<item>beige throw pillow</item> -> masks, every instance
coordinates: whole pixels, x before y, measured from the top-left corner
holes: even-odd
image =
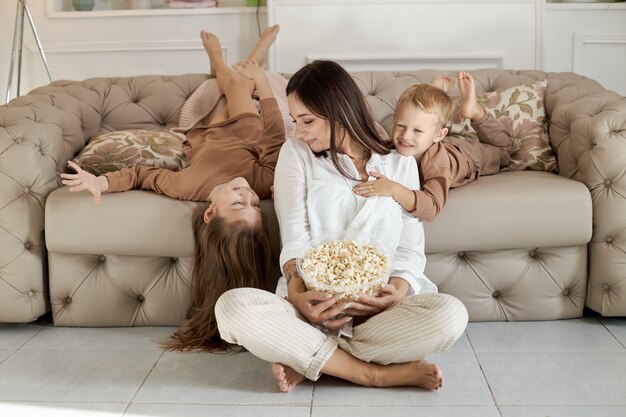
[[[119,170],[123,168],[138,165],[145,165],[175,170],[181,170],[185,165],[186,159],[183,149],[183,139],[174,133],[143,130],[127,130],[125,131],[116,131],[102,134],[93,138],[88,145],[73,159],[81,168],[95,175],[101,175],[105,173]]]
[[[527,169],[543,171],[558,172],[557,162],[549,141],[544,101],[546,92],[547,80],[544,81],[517,86],[501,91],[490,92],[477,95],[477,100],[490,113],[504,125],[508,133],[515,141],[517,149],[513,154],[509,165],[502,171],[523,170]],[[452,124],[449,135],[460,135],[467,136],[476,135],[468,120],[460,119],[458,105],[452,119]]]

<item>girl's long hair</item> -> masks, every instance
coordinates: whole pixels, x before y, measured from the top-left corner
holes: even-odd
[[[191,286],[190,305],[184,321],[173,335],[161,344],[165,350],[185,351],[195,349],[210,351],[225,350],[229,349],[229,345],[220,338],[215,315],[215,305],[219,297],[225,292],[233,288],[251,287],[269,290],[270,282],[271,251],[269,240],[262,226],[255,229],[241,223],[227,223],[223,218],[216,216],[208,223],[204,222],[203,214],[208,206],[202,205],[195,209],[192,219],[195,245]]]
[[[371,152],[385,155],[391,152],[390,144],[384,140],[377,131],[373,117],[362,93],[353,79],[342,66],[332,61],[322,60],[317,60],[306,65],[299,70],[290,78],[286,90],[287,95],[293,94],[312,112],[319,117],[327,119],[330,125],[330,157],[333,164],[341,174],[348,178],[360,180],[351,176],[338,156],[338,147],[340,143],[337,136],[337,127],[341,125],[345,132]],[[326,152],[320,152],[317,156],[327,156]]]

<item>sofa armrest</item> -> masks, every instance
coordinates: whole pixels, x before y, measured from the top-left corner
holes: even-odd
[[[571,73],[556,73],[549,76],[546,107],[550,120],[550,137],[553,148],[557,151],[560,174],[584,183],[590,191],[593,203],[593,235],[589,246],[588,283],[586,305],[605,316],[626,316],[626,98],[605,89],[593,80]]]
[[[150,76],[111,78],[93,78],[82,81],[60,80],[39,88],[0,107],[0,249],[0,322],[31,322],[49,309],[46,252],[44,236],[44,205],[49,193],[60,186],[58,172],[64,170],[68,160],[78,153],[94,135],[107,131],[130,129],[147,129],[165,131],[177,125],[183,103],[207,77],[206,73],[172,76]]]
[[[44,210],[46,198],[50,192],[58,187],[58,173],[77,150],[83,147],[91,129],[99,125],[99,117],[95,111],[71,96],[58,91],[51,91],[47,94],[29,94],[13,100],[8,104],[0,107],[0,248],[0,322],[23,323],[33,321],[49,309],[47,292],[46,255],[44,236]]]

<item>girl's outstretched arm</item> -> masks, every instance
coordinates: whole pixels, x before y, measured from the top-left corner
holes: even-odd
[[[72,161],[68,161],[69,166],[76,171],[76,174],[62,173],[59,175],[63,178],[62,183],[70,187],[70,192],[76,192],[86,190],[90,192],[94,197],[94,202],[96,206],[100,204],[101,200],[101,194],[105,192],[109,189],[109,184],[106,176],[96,176],[80,168],[81,167]]]

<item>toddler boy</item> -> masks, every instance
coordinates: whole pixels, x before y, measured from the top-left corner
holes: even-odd
[[[481,176],[499,173],[500,168],[508,165],[512,154],[515,150],[515,144],[503,125],[498,121],[477,102],[473,77],[468,72],[459,72],[457,76],[462,103],[459,114],[465,118],[469,118],[472,126],[477,133],[478,139],[445,138],[448,132],[447,125],[452,115],[454,104],[452,98],[443,90],[431,84],[417,84],[410,87],[400,95],[395,111],[392,137],[395,148],[400,154],[415,157],[418,163],[422,186],[422,190],[411,190],[375,172],[369,174],[377,179],[359,184],[352,188],[356,194],[367,197],[374,196],[391,196],[416,218],[431,222],[443,208],[447,199],[449,189],[464,185]]]

